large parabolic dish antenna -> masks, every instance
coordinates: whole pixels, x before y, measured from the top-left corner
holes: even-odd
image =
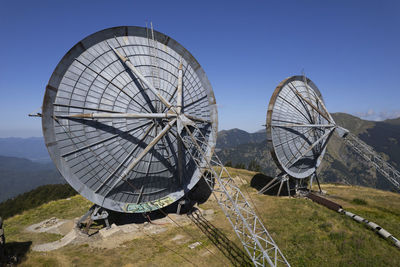
[[[300,179],[308,177],[315,172],[319,165],[325,152],[328,141],[335,129],[334,121],[326,109],[320,92],[314,83],[304,76],[293,76],[286,79],[279,84],[275,90],[269,104],[267,114],[267,127],[268,145],[272,156],[277,166],[291,177]]]
[[[178,200],[194,187],[203,174],[194,162],[177,137],[183,130],[182,122],[193,123],[201,130],[205,152],[202,160],[206,162],[210,160],[216,143],[217,127],[217,111],[213,91],[205,73],[194,57],[180,44],[166,35],[140,27],[126,26],[106,29],[90,35],[78,43],[65,55],[57,66],[47,85],[43,105],[42,125],[46,145],[52,159],[63,176],[72,187],[89,200],[102,207],[119,212],[147,212],[164,207]]]
[[[124,26],[103,30],[87,37],[74,46],[60,61],[50,79],[46,89],[41,117],[45,142],[52,159],[63,176],[79,193],[96,204],[79,221],[85,220],[90,216],[91,220],[105,219],[108,226],[108,210],[131,213],[142,213],[158,210],[175,202],[187,194],[202,177],[233,228],[255,266],[289,264],[232,177],[214,152],[217,134],[217,109],[211,85],[200,65],[188,51],[173,39],[161,33],[139,27]]]

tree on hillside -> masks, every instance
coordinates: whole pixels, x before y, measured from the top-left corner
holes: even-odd
[[[246,167],[244,163],[237,163],[234,167],[234,168],[241,169],[246,169]]]
[[[233,167],[232,161],[229,161],[225,163],[225,167]]]
[[[260,172],[261,172],[261,166],[254,160],[250,161],[250,162],[247,169],[251,171]]]
[[[41,205],[50,201],[55,200],[66,198],[76,195],[77,193],[70,185],[66,184],[55,184],[53,185],[47,185],[41,186],[31,191],[22,194],[12,199],[9,199],[1,203],[0,204],[0,213],[4,219],[6,219],[22,212],[29,209],[35,208]]]

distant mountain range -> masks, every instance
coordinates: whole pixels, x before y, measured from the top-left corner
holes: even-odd
[[[65,182],[51,160],[41,137],[31,138],[0,138],[0,202],[33,189],[41,185],[63,183]],[[392,185],[349,148],[334,134],[327,148],[327,152],[319,169],[319,176],[322,181],[331,182],[343,182],[389,190],[393,188]],[[261,167],[262,172],[270,176],[276,175],[279,171],[271,157],[267,147],[265,130],[261,130],[255,133],[249,133],[239,129],[222,130],[218,134],[217,147],[216,151],[224,163],[231,161],[234,165],[241,163],[247,166],[252,161],[256,161]],[[333,117],[338,124],[348,129],[370,145],[399,170],[400,167],[400,118],[378,122],[368,121],[343,113],[333,113]]]
[[[65,183],[58,171],[52,162],[50,158],[42,137],[33,137],[29,138],[0,138],[0,202],[31,190],[41,185]]]
[[[393,189],[393,186],[362,159],[350,148],[344,145],[343,141],[335,134],[331,139],[328,145],[327,152],[319,169],[319,176],[322,181],[331,182],[341,182],[372,187],[389,190]],[[221,131],[218,136],[217,145],[217,153],[223,162],[231,161],[235,165],[239,163],[244,163],[247,167],[250,162],[254,160],[260,165],[263,172],[270,176],[276,175],[279,171],[274,162],[267,148],[267,136],[265,130],[254,133],[248,133],[242,130],[236,129],[225,131]],[[400,165],[400,118],[388,120],[380,122],[367,121],[351,115],[343,113],[334,113],[332,115],[338,125],[348,129],[365,142],[370,145],[394,166],[399,169]]]
[[[265,140],[266,140],[266,132],[265,130],[261,130],[257,132],[253,133],[249,133],[243,130],[242,130],[235,128],[236,129],[227,130],[223,130],[219,132],[218,131],[217,148],[222,149],[235,147],[242,144],[255,143],[259,143]]]
[[[52,162],[44,163],[40,163],[21,158],[0,156],[0,202],[16,196],[23,193],[31,190],[41,185],[65,183],[58,171]]]

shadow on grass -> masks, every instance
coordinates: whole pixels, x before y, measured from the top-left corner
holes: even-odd
[[[4,247],[4,255],[0,255],[0,266],[13,266],[22,263],[25,259],[28,252],[32,244],[31,240],[26,242],[14,242],[6,243]]]
[[[191,220],[208,238],[222,253],[227,259],[229,259],[233,266],[253,266],[252,262],[247,253],[235,244],[221,231],[204,218],[200,212],[196,208],[193,212],[188,214],[188,216]]]
[[[207,201],[210,196],[212,192],[210,188],[204,178],[202,177],[199,181],[194,188],[193,188],[181,199],[166,207],[162,209],[151,212],[145,213],[121,213],[112,211],[108,211],[110,215],[109,216],[110,223],[114,223],[117,225],[121,225],[134,223],[138,223],[138,224],[163,218],[172,213],[177,213],[179,203],[183,204],[180,209],[180,214],[186,214],[192,210],[195,204],[201,204]],[[205,174],[210,180],[210,174]]]
[[[258,173],[252,177],[250,184],[250,186],[259,191],[263,188],[274,179],[274,177],[268,176],[261,173]],[[280,183],[279,181],[276,185],[265,192],[262,194],[267,195],[275,196],[277,195],[279,190]],[[281,189],[280,196],[288,196],[288,191],[287,184],[288,183],[284,182]],[[293,184],[292,180],[289,180],[290,190],[290,194],[293,195],[295,191],[291,188],[294,188],[294,184]],[[277,182],[276,180],[275,182],[271,184],[273,184]]]

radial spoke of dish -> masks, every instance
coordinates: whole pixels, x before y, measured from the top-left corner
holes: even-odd
[[[335,127],[328,131],[318,139],[307,149],[298,157],[291,163],[289,162],[287,162],[291,164],[286,167],[289,168],[292,166],[302,158],[318,144],[330,134],[336,127]]]
[[[178,80],[176,104],[177,106],[176,110],[179,115],[182,111],[183,101],[183,91],[182,93],[183,85],[182,81],[183,79],[183,71],[182,56],[180,59],[178,70]],[[177,141],[177,146],[178,162],[177,166],[178,170],[178,177],[180,184],[183,184],[183,173],[184,149],[183,143],[179,135],[178,134]]]
[[[125,118],[133,118],[131,119],[138,118],[147,118],[151,119],[160,118],[168,118],[175,117],[178,115],[177,114],[169,112],[165,113],[85,113],[81,114],[61,115],[63,116],[58,115],[58,117],[69,118],[89,118],[93,119],[102,118],[114,118],[118,119]]]
[[[325,112],[329,116],[331,124],[332,123],[334,123],[334,120],[330,113],[328,111],[324,103],[318,95],[310,88],[308,84],[306,84],[308,89],[314,92],[313,93],[313,94],[321,106],[322,108]]]
[[[79,63],[85,67],[86,68],[97,74],[100,77],[119,90],[127,96],[134,102],[141,107],[147,111],[146,107],[145,107],[138,102],[138,101],[119,86],[111,80],[110,80],[106,77],[92,68],[88,65],[83,63],[83,62],[76,58],[75,57],[75,61]]]
[[[313,118],[312,112],[313,114],[313,109],[308,106],[307,103],[304,102],[303,98],[300,98],[298,94],[297,95],[298,91],[295,85],[291,82],[290,81],[287,85],[290,90],[294,93],[298,100],[298,101],[301,105],[304,111],[307,113],[310,123],[314,123]]]
[[[211,121],[206,119],[200,118],[196,116],[185,114],[184,114],[186,117],[193,121],[204,122],[202,123],[207,123],[211,124]]]
[[[312,103],[308,100],[300,93],[296,90],[294,91],[296,95],[297,95],[303,100],[311,107],[316,111],[329,122],[331,122],[331,119],[323,112]]]
[[[324,128],[328,128],[335,127],[335,125],[333,124],[296,124],[292,123],[294,124],[273,124],[270,126],[275,127],[289,128],[294,127],[307,127]]]
[[[177,97],[176,106],[177,104],[176,110],[179,115],[181,112],[183,102],[182,91],[182,79],[183,75],[182,64],[182,57],[180,60],[178,71],[178,80],[177,93]]]
[[[153,122],[150,121],[147,121],[147,122],[131,129],[124,131],[118,133],[110,136],[106,138],[102,139],[101,139],[98,141],[81,147],[77,149],[71,151],[60,156],[62,157],[66,157],[71,155],[82,151],[86,149],[90,149],[90,148],[103,143],[111,140],[123,134],[130,133],[138,129],[146,126]]]
[[[109,113],[118,113],[120,112],[111,110],[96,108],[80,106],[73,105],[69,105],[57,103],[52,104],[55,106],[62,107],[66,107],[76,109],[80,109],[84,110],[84,109],[88,110],[99,111]]]
[[[109,44],[107,43],[109,46],[123,63],[132,71],[134,75],[138,77],[144,83],[145,83],[154,94],[154,95],[158,97],[163,104],[169,108],[175,111],[175,107],[172,107],[171,103],[165,99],[157,89],[144,77],[130,61],[130,59],[121,55],[116,49]]]
[[[125,163],[132,155],[137,149],[138,148],[140,143],[144,141],[144,140],[148,135],[152,129],[153,129],[155,124],[153,123],[152,123],[139,139],[139,143],[138,141],[135,146],[131,151],[125,158],[102,183],[93,191],[96,193],[98,193],[101,188],[110,180]]]
[[[109,189],[106,195],[122,180],[126,178],[126,177],[132,170],[143,158],[158,142],[171,128],[175,123],[177,120],[176,118],[171,121],[167,123],[163,129],[146,147],[128,166],[122,173],[118,179],[116,179],[112,186]]]
[[[307,80],[306,76],[303,73],[303,82],[305,86],[306,92],[307,90],[308,98],[311,100],[312,99],[311,96],[310,88],[308,87]],[[313,119],[313,122],[316,123],[317,115],[314,110],[314,113],[312,109],[311,111]]]

